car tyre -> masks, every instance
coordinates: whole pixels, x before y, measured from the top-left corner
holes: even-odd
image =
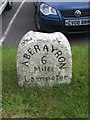
[[[12,6],[12,2],[10,1],[7,3],[6,10],[11,10]]]
[[[43,31],[41,29],[41,25],[40,27],[38,16],[36,10],[35,11],[34,18],[35,26],[38,32],[39,32]]]

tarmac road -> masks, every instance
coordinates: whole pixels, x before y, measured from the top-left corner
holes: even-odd
[[[36,31],[36,29],[34,23],[34,6],[32,2],[25,2],[22,6],[20,10],[15,18],[12,23],[9,30],[8,31],[6,36],[3,42],[3,46],[18,47],[18,45],[21,39],[24,35],[26,33],[31,30]],[[4,36],[5,33],[7,29],[9,24],[10,24],[10,22],[15,14],[18,8],[20,7],[21,3],[19,2],[14,2],[13,5],[12,9],[9,11],[4,11],[2,15],[2,35]],[[74,45],[87,44],[88,42],[89,37],[86,35],[71,35],[73,36],[69,35],[71,36],[67,36],[68,40],[69,40],[71,45]]]

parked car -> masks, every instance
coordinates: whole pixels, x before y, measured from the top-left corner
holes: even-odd
[[[89,2],[86,0],[75,0],[75,2],[72,1],[74,0],[70,0],[73,2],[67,2],[67,0],[60,0],[60,2],[56,2],[56,0],[35,0],[35,14],[34,18],[35,24],[37,31],[47,32],[51,32],[60,31],[63,33],[68,34],[72,34],[85,33],[90,32],[90,9]]]
[[[0,16],[5,9],[10,10],[12,7],[12,1],[10,0],[0,0]]]

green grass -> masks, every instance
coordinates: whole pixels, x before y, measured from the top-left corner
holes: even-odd
[[[16,49],[12,48],[7,48],[3,47],[2,52],[2,57],[3,61],[2,66],[2,82],[3,89],[2,93],[3,97],[3,104],[2,102],[3,108],[3,117],[6,118],[19,118],[23,117],[42,118],[87,118],[88,116],[88,44],[87,46],[81,45],[83,46],[76,46],[72,47],[73,68],[73,75],[72,82],[69,84],[56,85],[52,87],[46,87],[38,88],[34,87],[24,88],[20,88],[17,84],[16,65]]]
[[[0,117],[1,119],[1,115],[2,105],[2,47],[0,47]]]

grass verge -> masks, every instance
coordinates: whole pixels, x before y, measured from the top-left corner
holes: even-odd
[[[12,48],[7,48],[3,47],[2,52],[2,61],[3,59],[2,66],[2,84],[3,90],[2,88],[3,101],[2,106],[3,104],[3,117],[6,118],[21,118],[25,117],[34,118],[78,118],[87,118],[88,116],[88,44],[87,46],[81,45],[83,46],[76,46],[72,47],[73,68],[73,76],[72,81],[70,84],[60,85],[56,85],[52,87],[35,88],[35,87],[24,88],[20,88],[17,84],[16,65],[16,49]]]

